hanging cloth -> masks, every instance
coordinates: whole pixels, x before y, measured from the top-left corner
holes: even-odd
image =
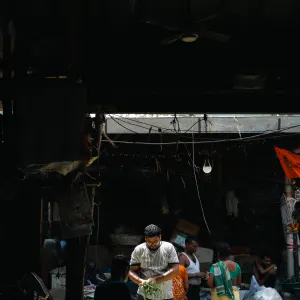
[[[227,192],[226,199],[226,203],[227,215],[229,216],[233,216],[237,218],[238,216],[238,207],[239,201],[235,194],[236,193],[232,190],[231,190]]]
[[[295,178],[300,178],[300,155],[298,155],[284,149],[279,148],[275,146],[275,150],[282,167],[284,171],[286,176],[289,180]]]

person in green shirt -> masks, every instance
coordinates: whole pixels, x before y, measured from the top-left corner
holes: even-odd
[[[230,255],[230,251],[228,243],[220,243],[217,247],[217,255],[218,261],[211,266],[209,277],[207,284],[212,290],[212,296],[211,300],[230,300],[228,299],[236,300],[240,300],[239,294],[238,287],[241,283],[241,270],[239,265],[235,262],[229,259]]]

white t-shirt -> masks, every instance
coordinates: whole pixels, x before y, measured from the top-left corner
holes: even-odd
[[[190,263],[188,267],[186,267],[186,270],[188,274],[192,274],[199,273],[200,271],[200,266],[199,262],[197,258],[193,253],[193,255],[195,259],[195,262],[192,260],[190,258],[186,253],[182,252],[181,254],[186,256],[188,259]],[[200,286],[201,282],[201,278],[189,278],[189,284],[192,285]]]
[[[156,276],[162,275],[170,269],[169,264],[179,264],[178,256],[174,247],[171,243],[162,241],[160,246],[158,250],[154,252],[150,251],[145,243],[138,245],[134,250],[131,257],[130,266],[140,266],[142,274],[142,279],[147,279]],[[153,299],[158,300],[169,299],[173,298],[172,285],[172,280],[168,280],[157,285],[161,291],[161,293],[155,297],[155,298],[147,295],[147,299]],[[142,296],[143,296],[142,290],[139,288],[137,293]]]

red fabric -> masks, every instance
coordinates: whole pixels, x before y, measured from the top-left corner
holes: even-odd
[[[287,178],[290,179],[296,178],[300,178],[300,155],[295,154],[291,152],[281,148],[275,147],[275,150],[277,154],[279,160]]]

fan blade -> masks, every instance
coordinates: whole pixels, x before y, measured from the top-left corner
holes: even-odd
[[[214,14],[210,15],[207,17],[203,19],[197,21],[196,23],[205,23],[216,19],[218,16],[217,14]]]
[[[177,41],[181,38],[183,34],[175,34],[177,35],[170,36],[163,40],[162,40],[160,44],[163,45],[169,45]]]
[[[230,38],[230,36],[225,35],[211,31],[209,31],[205,29],[201,29],[199,32],[199,36],[205,38],[212,40],[213,40],[221,42],[227,42]]]
[[[167,30],[172,31],[179,31],[179,29],[172,25],[166,24],[163,23],[155,20],[145,20],[147,21],[143,21],[147,24],[148,24],[161,27]]]

